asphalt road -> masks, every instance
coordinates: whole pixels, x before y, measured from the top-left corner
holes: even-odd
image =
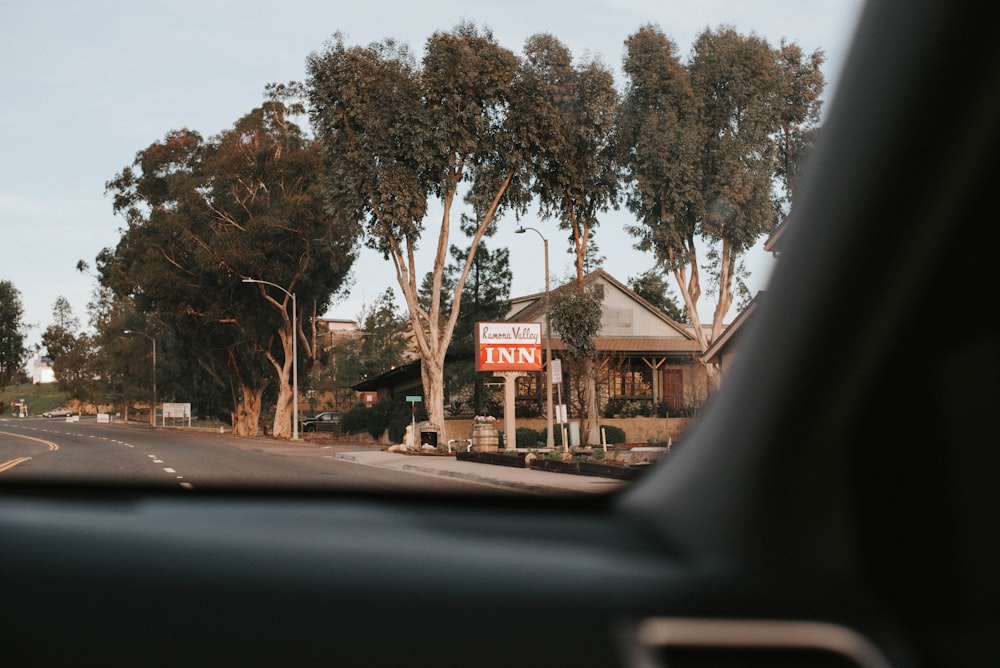
[[[62,419],[25,418],[0,420],[0,482],[32,482],[179,488],[194,490],[224,489],[293,489],[406,493],[523,494],[533,492],[522,489],[506,489],[453,476],[438,476],[388,467],[362,465],[354,458],[337,455],[365,448],[357,445],[326,445],[234,437],[230,435],[178,429],[156,429],[119,424],[98,424],[94,418],[83,418],[75,422]]]

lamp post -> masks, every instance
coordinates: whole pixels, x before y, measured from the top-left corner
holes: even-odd
[[[553,425],[552,367],[550,298],[549,281],[549,264],[548,241],[536,228],[520,226],[514,233],[523,233],[529,230],[533,231],[543,240],[544,248],[545,289],[546,343],[547,370],[545,375],[546,381],[547,425],[546,448],[554,448]]]
[[[293,386],[293,427],[291,440],[298,440],[299,425],[298,402],[297,363],[297,338],[296,315],[297,311],[296,298],[296,294],[274,283],[247,277],[241,280],[245,283],[257,283],[271,286],[280,290],[290,297],[292,301],[292,314],[291,319]]]
[[[124,334],[134,334],[144,336],[152,342],[152,406],[150,420],[151,426],[155,427],[156,423],[155,419],[156,415],[157,397],[156,364],[156,339],[146,333],[132,330],[124,330]]]

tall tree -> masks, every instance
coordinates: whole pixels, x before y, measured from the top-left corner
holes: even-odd
[[[480,240],[506,206],[522,212],[529,197],[526,189],[523,136],[511,129],[531,125],[519,117],[519,103],[512,95],[519,60],[512,52],[499,46],[490,32],[465,22],[450,32],[437,32],[429,38],[420,67],[406,47],[391,40],[365,47],[346,47],[342,35],[335,35],[322,54],[311,54],[308,64],[311,111],[316,137],[325,145],[327,161],[325,186],[329,195],[351,219],[364,223],[368,245],[382,252],[391,263],[407,306],[415,342],[420,356],[426,409],[432,423],[444,423],[444,362],[460,311],[463,291]],[[444,275],[452,226],[451,217],[462,187],[477,218],[466,261],[450,292],[451,309],[443,310]],[[415,254],[424,234],[429,199],[436,198],[441,208],[430,280],[432,294],[429,306],[420,304],[419,287],[424,274],[417,269]]]
[[[471,410],[477,415],[483,412],[482,398],[485,379],[476,373],[475,342],[475,322],[502,320],[507,311],[512,279],[509,261],[509,249],[503,247],[493,251],[483,241],[476,249],[471,270],[465,283],[459,315],[448,354],[449,371],[446,380],[446,392],[449,399],[449,411],[453,413]],[[445,268],[442,294],[447,298],[466,263],[469,250],[453,244],[450,249],[452,260]],[[423,305],[429,305],[432,299],[433,281],[431,276],[427,275],[421,287],[420,298]],[[475,222],[463,216],[461,229],[468,237],[475,233]],[[451,299],[442,299],[442,312],[450,315]]]
[[[614,142],[614,132],[619,101],[612,72],[597,60],[589,60],[575,66],[569,49],[552,35],[541,34],[530,37],[525,46],[525,61],[520,78],[521,96],[533,101],[532,118],[540,149],[533,162],[533,190],[543,217],[557,220],[560,228],[568,232],[569,241],[576,257],[576,289],[582,293],[584,276],[589,265],[601,264],[588,247],[600,215],[618,204],[619,177]],[[585,377],[586,408],[585,437],[588,444],[599,444],[598,416],[594,355],[581,359]]]
[[[312,356],[309,338],[304,335],[312,312],[325,310],[346,279],[354,262],[355,227],[331,214],[317,183],[321,160],[319,148],[289,117],[296,110],[273,98],[207,143],[192,131],[176,131],[138,154],[135,162],[107,185],[115,197],[115,211],[125,216],[129,226],[115,250],[103,252],[98,262],[102,281],[121,295],[131,296],[139,313],[155,314],[197,358],[204,372],[231,389],[235,433],[255,434],[269,375],[278,381],[273,434],[287,438],[291,428],[293,337],[298,339],[303,356]],[[243,284],[245,276],[268,283]],[[291,294],[295,294],[297,310],[293,315]]]
[[[64,296],[58,296],[53,305],[53,321],[42,334],[41,342],[47,356],[54,361],[71,348],[74,340],[78,334],[80,325],[79,319],[74,315],[69,301]]]
[[[8,280],[0,280],[0,386],[22,381],[24,374],[24,366],[27,356],[23,321],[24,311],[20,293],[14,285]]]
[[[741,259],[760,237],[776,227],[784,196],[774,188],[774,181],[794,177],[794,167],[816,120],[822,83],[820,51],[804,61],[800,50],[786,45],[774,50],[761,37],[740,35],[730,28],[705,31],[697,38],[689,64],[681,64],[675,45],[656,28],[647,25],[626,40],[625,70],[628,80],[618,129],[630,190],[625,201],[639,222],[629,230],[637,237],[639,249],[652,250],[665,271],[674,274],[687,314],[704,350],[720,335],[735,293],[746,293]],[[707,261],[709,292],[717,296],[711,324],[702,323],[698,307],[702,292],[701,263]],[[712,386],[717,382],[717,368],[706,368]],[[699,240],[708,248],[703,259],[699,253]]]

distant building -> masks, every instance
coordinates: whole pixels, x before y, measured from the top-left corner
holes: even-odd
[[[338,338],[355,334],[357,331],[357,323],[353,320],[343,319],[316,318],[316,333],[318,340],[317,342],[321,348],[327,348],[332,346]]]
[[[35,384],[48,384],[56,381],[51,359],[36,353],[32,362],[32,382]]]

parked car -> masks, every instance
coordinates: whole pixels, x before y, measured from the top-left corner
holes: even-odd
[[[47,418],[56,417],[70,417],[75,415],[75,412],[65,407],[58,407],[54,409],[43,413],[43,417]]]
[[[305,432],[339,432],[342,415],[340,412],[331,411],[320,413],[312,417],[307,418],[300,420],[300,431]]]

